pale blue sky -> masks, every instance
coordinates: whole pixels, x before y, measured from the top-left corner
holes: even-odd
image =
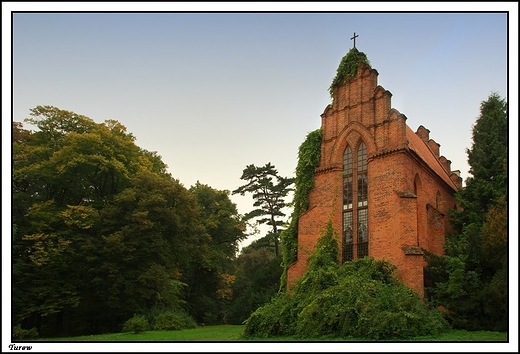
[[[392,107],[408,117],[407,123],[415,131],[420,124],[431,130],[429,136],[441,144],[440,153],[452,161],[452,169],[459,169],[464,179],[469,176],[465,149],[471,146],[471,128],[478,116],[480,104],[494,91],[507,98],[509,81],[510,97],[518,98],[518,6],[513,3],[465,3],[463,8],[434,8],[409,4],[344,3],[331,8],[324,4],[313,11],[332,10],[327,13],[15,13],[12,18],[12,120],[23,121],[36,105],[50,105],[88,116],[97,122],[116,118],[135,136],[137,145],[161,155],[173,176],[190,188],[197,180],[218,189],[233,190],[242,184],[241,173],[247,164],[263,165],[271,161],[283,176],[293,176],[297,161],[297,150],[307,133],[321,127],[320,115],[330,100],[328,90],[340,61],[352,46],[351,36],[357,32],[356,48],[365,53],[379,75],[379,84],[392,93]],[[513,11],[509,20],[506,13],[376,13],[368,11],[412,11],[453,11]],[[79,5],[69,8],[39,6],[38,10],[106,10],[101,4]],[[141,7],[108,8],[113,11],[179,10],[170,3],[168,9],[140,3]],[[231,196],[242,214],[252,210],[252,200],[246,197]],[[310,8],[293,3],[284,8],[268,7],[262,10],[304,11]],[[516,132],[518,112],[516,102],[511,102],[512,120],[512,131]],[[239,7],[213,8],[207,10],[245,10]],[[3,26],[10,20],[2,10]],[[11,5],[9,11],[28,9]],[[10,130],[4,105],[4,122]],[[246,11],[259,10],[252,4]]]
[[[407,123],[414,131],[421,124],[430,130],[430,137],[441,143],[441,153],[451,160],[453,169],[460,169],[464,179],[468,176],[465,149],[471,145],[471,127],[478,116],[480,103],[496,90],[503,98],[507,96],[507,15],[503,13],[16,13],[13,18],[13,120],[22,121],[36,105],[51,105],[88,116],[98,122],[116,118],[136,136],[138,145],[161,155],[173,176],[189,187],[198,180],[215,188],[233,190],[243,182],[238,178],[247,164],[262,165],[271,161],[285,177],[293,175],[297,160],[297,149],[308,132],[320,127],[320,115],[330,100],[328,89],[341,59],[352,46],[351,36],[358,33],[357,48],[367,54],[372,65],[379,73],[379,84],[392,93],[392,106],[408,117]],[[251,205],[240,205],[242,213]]]

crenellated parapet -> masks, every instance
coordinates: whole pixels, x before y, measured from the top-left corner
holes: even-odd
[[[444,156],[440,154],[440,147],[441,145],[434,140],[429,137],[430,131],[426,128],[424,126],[420,125],[415,133],[425,144],[438,161],[448,176],[451,181],[458,187],[458,189],[462,188],[462,179],[460,176],[460,170],[451,170],[451,161]]]

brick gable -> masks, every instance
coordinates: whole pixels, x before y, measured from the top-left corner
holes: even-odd
[[[423,268],[425,264],[422,249],[437,254],[443,253],[444,238],[449,226],[447,218],[448,210],[457,204],[452,194],[463,185],[457,171],[451,171],[451,163],[443,156],[439,156],[440,145],[429,137],[429,131],[421,125],[415,134],[406,123],[407,118],[391,106],[391,93],[377,84],[378,72],[367,65],[360,65],[354,78],[348,80],[334,89],[333,103],[326,107],[322,115],[322,139],[320,164],[315,173],[315,185],[309,196],[309,209],[298,219],[298,260],[288,268],[288,286],[292,287],[306,269],[307,260],[329,219],[340,238],[340,249],[344,248],[343,231],[344,210],[343,203],[343,155],[347,146],[352,148],[354,155],[361,141],[366,145],[368,160],[368,256],[389,261],[397,266],[399,275],[406,284],[420,294],[424,293]],[[356,230],[358,208],[353,206],[352,214]],[[354,194],[357,190],[357,183],[354,178]]]

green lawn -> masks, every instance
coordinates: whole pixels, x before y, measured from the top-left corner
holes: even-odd
[[[208,326],[174,331],[162,330],[148,331],[136,334],[132,332],[118,333],[74,337],[41,339],[39,340],[58,341],[99,341],[103,342],[118,341],[124,342],[129,341],[235,341],[239,340],[245,326],[237,325],[220,325],[218,326]]]
[[[222,325],[218,326],[207,326],[194,329],[189,329],[174,331],[149,331],[137,334],[127,332],[110,334],[86,336],[61,338],[38,339],[41,341],[48,341],[59,342],[63,341],[72,342],[82,341],[93,342],[119,342],[142,341],[156,342],[163,341],[175,342],[180,341],[184,342],[197,341],[215,342],[224,341],[249,341],[241,338],[244,326],[236,325]],[[436,337],[429,336],[413,338],[405,341],[423,341],[458,342],[473,341],[477,342],[492,341],[507,341],[507,332],[493,332],[481,331],[473,332],[458,330],[452,330]],[[356,338],[328,338],[306,339],[291,337],[278,337],[266,339],[265,341],[304,341],[302,342],[315,341],[362,341],[362,339]],[[254,339],[254,341],[264,341],[261,339]]]

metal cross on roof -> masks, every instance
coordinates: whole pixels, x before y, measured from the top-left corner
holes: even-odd
[[[353,44],[354,42],[354,48],[356,48],[356,38],[360,36],[355,34],[357,33],[354,32],[354,36],[350,39],[354,41]]]

